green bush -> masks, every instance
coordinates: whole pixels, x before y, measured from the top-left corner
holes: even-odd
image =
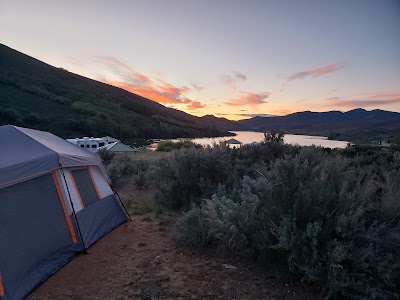
[[[225,182],[229,176],[230,166],[229,159],[227,153],[228,147],[217,146],[213,148],[184,148],[176,151],[167,159],[160,161],[158,165],[153,170],[153,180],[157,190],[157,200],[163,205],[169,208],[178,209],[188,207],[193,203],[198,203],[202,197],[207,194],[210,195],[215,191],[219,183]]]
[[[107,166],[113,159],[115,155],[115,153],[114,153],[103,148],[104,149],[100,149],[97,153],[100,157],[104,165]]]
[[[141,190],[145,188],[146,183],[146,179],[145,172],[138,170],[138,173],[133,175],[133,179],[136,187],[138,190]]]
[[[117,179],[118,179],[123,175],[124,165],[118,161],[114,160],[110,162],[106,167],[107,172],[111,181],[112,185],[115,185]]]
[[[169,140],[165,141],[162,141],[157,144],[157,146],[156,150],[159,151],[169,152],[175,150],[183,148],[189,148],[193,147],[198,148],[202,147],[201,145],[197,144],[196,144],[190,140],[186,139],[182,139],[178,141],[173,141]]]
[[[399,152],[376,149],[361,149],[348,157],[348,149],[328,151],[322,148],[308,147],[301,148],[282,145],[279,151],[272,154],[277,149],[266,144],[237,150],[218,153],[231,159],[232,176],[221,177],[220,184],[206,200],[194,202],[191,209],[177,221],[175,237],[178,243],[195,247],[211,246],[221,250],[227,250],[261,261],[268,261],[271,257],[286,268],[293,278],[319,286],[328,298],[375,299],[396,299],[400,286],[400,189]],[[180,152],[180,160],[197,162],[196,157],[201,154]],[[186,199],[201,192],[194,190],[185,190]],[[181,186],[177,181],[184,179],[173,176],[171,186]]]

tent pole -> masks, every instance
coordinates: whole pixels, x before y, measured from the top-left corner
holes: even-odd
[[[127,210],[120,197],[118,193],[113,185],[111,185],[112,190],[113,192],[117,197],[120,203],[124,209],[126,214],[130,221],[132,221],[132,219]]]
[[[68,195],[72,209],[75,221],[77,225],[77,227],[81,241],[83,246],[84,254],[89,254],[85,245],[81,231],[79,224],[74,207],[67,182],[66,179],[63,168],[60,162],[59,163],[63,177],[66,187]]]

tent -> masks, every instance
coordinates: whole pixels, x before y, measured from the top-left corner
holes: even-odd
[[[137,152],[138,150],[122,143],[119,141],[111,144],[109,144],[99,148],[99,150],[104,149],[107,151],[117,153],[125,152],[123,153],[133,152]]]
[[[100,238],[129,218],[125,213],[109,185],[109,179],[98,155],[77,147],[50,133],[7,125],[0,127],[0,294],[0,300],[22,299],[38,285],[68,262],[78,253],[83,252]]]

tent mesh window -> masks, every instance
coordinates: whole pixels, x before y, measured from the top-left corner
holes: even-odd
[[[71,171],[73,177],[77,187],[79,193],[82,199],[84,206],[86,207],[94,203],[99,200],[96,190],[94,186],[87,168],[83,168],[85,169],[76,169]]]

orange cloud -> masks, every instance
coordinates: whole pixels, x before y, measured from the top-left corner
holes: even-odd
[[[291,82],[291,81],[303,79],[309,77],[313,78],[321,76],[327,74],[335,72],[344,68],[346,66],[343,64],[336,63],[332,63],[324,66],[299,72],[293,74],[289,76],[287,82]]]
[[[243,106],[248,105],[252,107],[254,107],[268,102],[264,101],[269,97],[270,93],[266,92],[262,93],[255,93],[241,92],[242,96],[236,99],[234,99],[226,103],[227,105],[232,106]]]
[[[187,108],[187,109],[192,110],[203,108],[206,106],[197,101],[194,101],[188,105]]]
[[[196,101],[195,102],[188,98],[187,95],[191,90],[188,86],[177,87],[163,80],[153,80],[147,76],[139,72],[130,66],[111,56],[104,56],[99,58],[106,64],[111,72],[117,79],[112,80],[102,77],[98,77],[99,80],[103,82],[123,89],[149,99],[165,105],[170,104],[192,104],[189,109],[199,108],[200,102]]]

